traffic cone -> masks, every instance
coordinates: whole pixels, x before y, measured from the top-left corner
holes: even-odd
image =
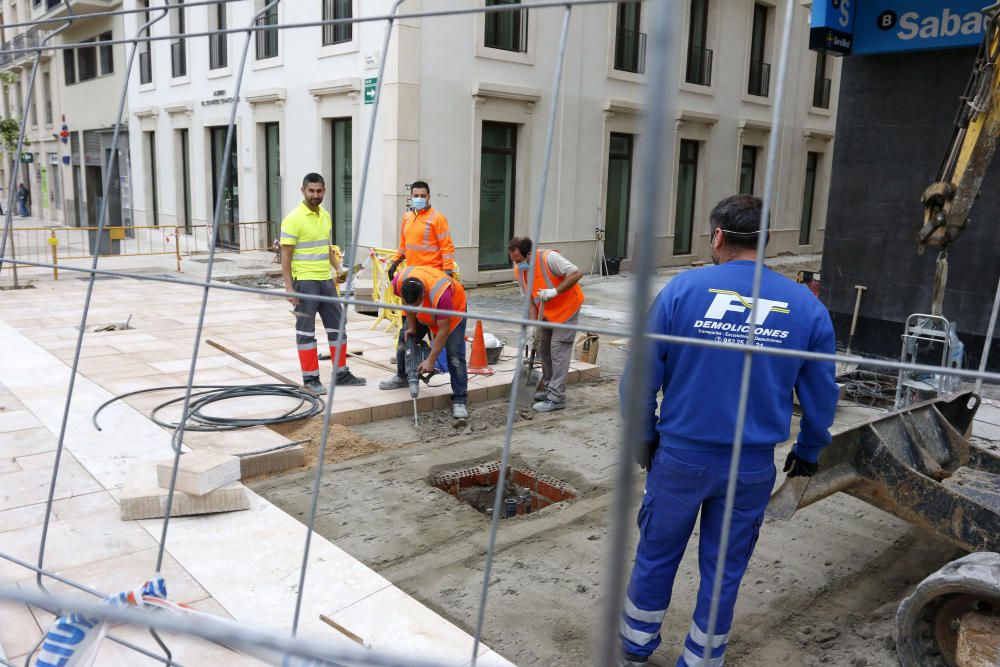
[[[492,375],[495,371],[488,365],[486,353],[482,321],[478,319],[474,335],[471,356],[468,366],[468,374],[485,375]]]

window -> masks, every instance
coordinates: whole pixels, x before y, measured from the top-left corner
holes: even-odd
[[[39,95],[36,93],[33,98],[29,100],[29,113],[30,123],[33,127],[38,125],[38,118],[36,104],[38,103],[38,99]]]
[[[826,53],[821,51],[816,51],[816,64],[812,104],[813,107],[825,109],[829,109],[830,105],[831,79],[826,76],[828,58]]]
[[[630,209],[631,183],[633,145],[633,134],[610,133],[608,176],[604,250],[607,257],[627,257],[628,228]]]
[[[674,255],[690,254],[692,250],[692,242],[698,162],[699,142],[692,140],[682,139],[680,143],[677,184],[677,198],[675,212],[675,229],[673,251]]]
[[[769,86],[770,64],[765,61],[767,33],[767,25],[770,11],[768,6],[755,3],[753,13],[749,75],[748,80],[748,94],[765,97],[769,96]]]
[[[77,65],[77,82],[83,82],[97,77],[98,68],[98,61],[97,46],[76,47]],[[88,40],[92,44],[94,40]]]
[[[186,46],[184,38],[178,38],[170,42],[171,60],[171,73],[173,78],[179,78],[187,75],[186,56]],[[183,0],[177,0],[175,11],[171,18],[171,28],[174,34],[183,36],[186,32],[185,11],[183,5]]]
[[[53,119],[52,92],[50,70],[45,70],[42,74],[43,89],[44,97],[44,121],[47,126],[53,126]]]
[[[510,262],[506,247],[508,241],[513,235],[517,139],[517,125],[494,122],[482,122],[479,230],[479,269],[498,269],[509,268]]]
[[[105,75],[113,73],[114,69],[113,56],[113,46],[110,44],[99,44],[100,74]],[[100,35],[97,39],[98,42],[109,42],[113,39],[111,30]]]
[[[256,59],[259,60],[274,58],[278,56],[278,28],[273,29],[259,30],[256,34],[256,47],[255,51]],[[276,26],[278,23],[278,11],[276,5],[269,8],[266,13],[257,19],[257,26]]]
[[[646,35],[639,31],[641,4],[637,3],[622,3],[617,6],[615,53],[614,69],[635,73],[643,73],[645,62]]]
[[[758,153],[758,147],[746,145],[742,149],[739,188],[739,194],[753,194],[756,181],[756,173]]]
[[[808,245],[810,241],[815,195],[815,188],[818,165],[820,153],[809,151],[807,155],[801,219],[799,245]]]
[[[322,42],[324,46],[352,41],[352,23],[324,25],[322,29]],[[322,16],[323,20],[347,19],[352,17],[352,0],[323,0],[323,9]]]
[[[147,41],[141,43],[139,47],[139,68],[140,84],[148,84],[152,82],[151,42]],[[149,10],[142,13],[142,24],[148,23],[151,19]],[[141,0],[140,6],[148,10],[150,0]]]
[[[527,53],[527,40],[528,18],[526,10],[507,10],[487,13],[485,19],[485,40],[484,45],[487,47],[523,53]],[[521,5],[520,0],[486,0],[486,6]]]
[[[63,51],[63,61],[65,80],[66,85],[71,85],[77,82],[76,75],[75,52],[73,49],[67,49]]]
[[[688,48],[685,80],[689,83],[706,86],[711,86],[712,59],[713,55],[712,50],[706,48],[707,42],[708,10],[709,0],[691,0]]]
[[[280,125],[276,122],[263,124],[265,148],[265,166],[264,175],[265,179],[266,209],[271,228],[269,241],[273,241],[280,231],[280,222],[282,218],[281,209],[280,140]],[[333,213],[336,215],[337,202],[335,197]]]
[[[228,67],[227,36],[225,32],[210,34],[209,41],[210,60],[209,69],[220,69]],[[226,4],[221,3],[209,8],[210,14],[210,19],[214,19],[214,21],[210,20],[210,29],[223,31],[227,28],[226,17]]]

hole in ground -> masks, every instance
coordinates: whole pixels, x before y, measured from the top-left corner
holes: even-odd
[[[507,518],[539,511],[555,503],[575,500],[579,494],[573,487],[555,478],[526,467],[511,467],[506,476],[501,518]],[[488,517],[492,516],[493,506],[500,469],[500,461],[495,461],[438,472],[430,478],[430,484],[470,505]]]

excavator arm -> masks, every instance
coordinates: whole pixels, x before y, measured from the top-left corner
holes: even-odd
[[[1000,26],[998,22],[1000,2],[983,9],[987,27],[976,60],[974,69],[961,100],[952,140],[941,166],[937,180],[924,191],[922,198],[924,209],[924,224],[917,236],[920,253],[928,246],[939,246],[943,251],[958,237],[968,224],[970,210],[978,197],[987,168],[992,160],[1000,133],[1000,70],[997,65],[1000,54]]]

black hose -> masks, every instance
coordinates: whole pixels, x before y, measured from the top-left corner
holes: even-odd
[[[286,384],[253,384],[249,385],[193,385],[191,390],[200,390],[192,393],[185,427],[185,431],[222,431],[284,423],[310,418],[321,413],[325,406],[323,399],[297,386]],[[298,399],[296,405],[279,416],[264,418],[231,418],[210,416],[201,412],[214,402],[261,396]],[[98,423],[98,416],[104,408],[120,400],[136,395],[160,391],[185,390],[187,385],[178,385],[140,390],[118,395],[100,405],[92,415],[92,423],[98,431],[102,430]],[[182,403],[185,397],[181,396],[157,405],[150,414],[150,419],[163,428],[176,430],[180,423],[161,420],[157,416],[159,411],[177,403]]]

